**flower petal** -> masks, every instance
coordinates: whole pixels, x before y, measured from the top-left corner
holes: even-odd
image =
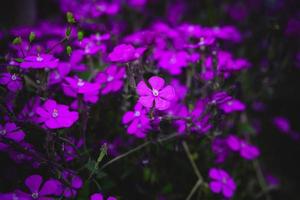
[[[164,86],[165,82],[163,78],[156,76],[151,77],[149,80],[148,79],[150,85],[151,85],[153,89],[159,90]]]
[[[160,91],[159,92],[159,96],[164,99],[169,100],[173,100],[175,97],[175,91],[173,87],[169,85],[170,86],[167,86]]]
[[[43,196],[50,195],[60,195],[62,192],[62,186],[60,182],[56,180],[52,179],[48,180],[44,183],[44,184],[42,188],[39,193],[39,194]]]
[[[222,183],[215,181],[213,181],[209,183],[209,186],[212,192],[216,193],[220,193],[222,189]]]
[[[155,108],[159,110],[165,110],[169,108],[170,106],[170,102],[163,99],[159,97],[155,98]]]
[[[144,81],[140,81],[138,84],[136,89],[138,94],[141,96],[152,95],[152,93],[150,89],[148,87]]]
[[[39,175],[34,175],[27,177],[25,181],[25,184],[29,189],[32,193],[38,192],[42,182],[42,177]]]
[[[150,96],[144,96],[140,97],[138,102],[142,104],[144,106],[148,108],[151,108],[153,105],[154,97]]]

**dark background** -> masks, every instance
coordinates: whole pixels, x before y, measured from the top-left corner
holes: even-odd
[[[295,67],[292,55],[287,67],[281,70],[271,69],[266,76],[270,75],[279,77],[271,86],[273,93],[263,100],[268,105],[266,113],[253,113],[262,123],[262,130],[258,138],[258,143],[262,150],[262,160],[264,160],[265,168],[281,179],[282,191],[274,193],[275,199],[300,199],[299,191],[300,187],[300,141],[294,141],[289,137],[281,133],[272,125],[271,121],[273,116],[280,115],[286,116],[291,122],[293,130],[300,131],[300,86],[300,69]],[[61,16],[58,5],[52,0],[5,0],[0,2],[0,29],[2,30],[19,25],[34,25],[38,20],[49,18],[54,19]],[[247,24],[242,23],[238,24],[241,28],[249,26],[254,27],[253,35],[260,40],[264,40],[267,36],[267,27],[271,26],[274,22],[279,24],[282,28],[286,23],[290,12],[293,12],[300,7],[296,1],[292,2],[290,7],[285,8],[284,12],[280,12],[270,16],[266,7],[262,13],[251,17]],[[299,39],[287,39],[283,34],[272,33],[279,42],[286,43],[283,47],[282,51],[296,52],[299,44]],[[247,51],[260,51],[257,41],[248,41],[249,46]],[[251,58],[255,58],[256,54],[250,52],[250,60],[254,65],[259,65],[259,61]],[[207,4],[201,4],[201,10],[210,9]],[[1,170],[2,174],[8,172]],[[195,6],[199,3],[195,0]],[[195,13],[199,10],[195,7]],[[6,168],[1,163],[2,168]],[[262,51],[261,53],[267,53]]]

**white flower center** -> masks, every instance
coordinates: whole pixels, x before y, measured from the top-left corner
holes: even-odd
[[[0,130],[0,135],[6,135],[7,132],[6,129],[2,129],[4,130]]]
[[[172,56],[170,60],[169,59],[170,64],[174,64],[178,61],[177,60],[175,56]]]
[[[230,106],[234,103],[232,101],[228,101],[227,104],[229,106]]]
[[[137,126],[139,128],[143,127],[142,126],[140,122]]]
[[[56,109],[54,109],[52,113],[52,117],[54,118],[58,117],[59,113],[58,115],[58,110]]]
[[[135,111],[134,114],[135,117],[139,117],[141,113],[139,112],[141,111]]]
[[[226,184],[227,183],[227,179],[223,177],[222,179],[222,183]]]
[[[110,81],[114,80],[114,77],[109,75],[107,78],[107,82],[112,82]]]
[[[81,87],[85,84],[83,80],[81,79],[79,79],[77,85],[79,87]]]
[[[40,62],[44,60],[42,57],[38,56],[37,55],[36,61]]]
[[[15,81],[17,78],[16,74],[14,74],[11,76],[11,80]]]
[[[152,92],[155,97],[159,95],[159,91],[155,89],[153,89]]]
[[[31,195],[33,199],[38,199],[39,197],[39,195],[36,191],[35,193],[31,193],[33,194]]]

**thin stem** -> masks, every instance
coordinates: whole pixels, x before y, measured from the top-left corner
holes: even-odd
[[[186,154],[189,159],[189,160],[196,175],[201,182],[202,184],[203,180],[203,177],[200,172],[196,164],[193,159],[192,155],[188,146],[185,140],[184,142],[183,140],[182,144]]]
[[[202,180],[198,179],[198,180],[194,186],[193,187],[186,199],[186,200],[190,200],[195,193],[202,183]]]
[[[149,141],[147,142],[146,142],[140,145],[129,151],[114,158],[103,165],[100,169],[104,169],[105,168],[111,164],[131,154],[137,151],[138,151],[143,148],[149,145],[150,144],[152,143]]]

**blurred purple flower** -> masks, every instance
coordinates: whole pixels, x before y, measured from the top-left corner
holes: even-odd
[[[103,195],[100,193],[95,193],[90,196],[90,200],[105,200]],[[114,197],[111,196],[106,199],[107,200],[118,200],[116,199],[118,198]]]
[[[24,60],[20,65],[20,67],[26,69],[30,68],[37,69],[52,69],[57,67],[59,60],[53,57],[52,55],[48,54],[40,54],[42,55],[32,56],[28,56],[24,58]]]
[[[43,180],[43,178],[39,175],[32,175],[28,177],[27,177],[25,181],[25,185],[27,186],[30,191],[30,193],[26,193],[18,190],[16,193],[20,200],[21,199],[28,200],[32,199],[41,200],[52,200],[55,198],[52,196],[57,196],[61,194],[62,192],[62,186],[60,182],[58,180],[52,179],[47,180],[44,184],[42,184]]]
[[[209,171],[209,177],[212,179],[210,183],[209,182],[209,186],[212,192],[217,193],[221,193],[227,198],[231,198],[233,195],[236,189],[236,185],[234,181],[229,175],[227,172],[221,169],[215,168],[211,168]]]
[[[289,133],[291,130],[290,123],[288,119],[284,117],[280,116],[275,117],[273,119],[273,123],[279,131],[283,132],[284,133]]]
[[[81,188],[83,184],[82,180],[79,176],[72,174],[70,173],[72,172],[64,171],[62,173],[62,177],[66,182],[70,183],[69,185],[64,188],[63,193],[66,198],[72,198],[76,197],[77,191],[77,190]]]
[[[17,127],[15,123],[13,123],[9,122],[4,125],[1,125],[0,123],[0,142],[1,141],[1,137],[13,140],[16,142],[19,142],[23,140],[25,136],[25,133],[18,127]],[[1,148],[3,148],[7,146],[1,142]]]
[[[23,87],[22,80],[17,74],[13,73],[4,73],[0,74],[0,84],[4,85],[8,88],[7,89],[13,92],[16,92],[22,89],[22,88]]]
[[[259,149],[255,146],[249,144],[245,141],[233,135],[230,135],[227,139],[227,143],[229,147],[232,151],[236,151],[240,153],[241,157],[242,157],[248,160],[252,160],[256,158],[260,155],[260,153]]]
[[[113,49],[113,50],[108,56],[108,57],[111,62],[119,62],[124,63],[132,61],[140,58],[143,54],[146,49],[147,48],[143,48],[143,47],[135,49],[132,45],[122,44],[117,46]]]
[[[125,76],[125,68],[123,67],[118,67],[115,65],[113,65],[108,67],[102,72],[101,72],[96,76],[95,81],[96,83],[100,83],[101,87],[102,85],[101,93],[103,94],[107,94],[111,92],[116,92],[120,90],[122,88],[123,84],[123,80]]]

